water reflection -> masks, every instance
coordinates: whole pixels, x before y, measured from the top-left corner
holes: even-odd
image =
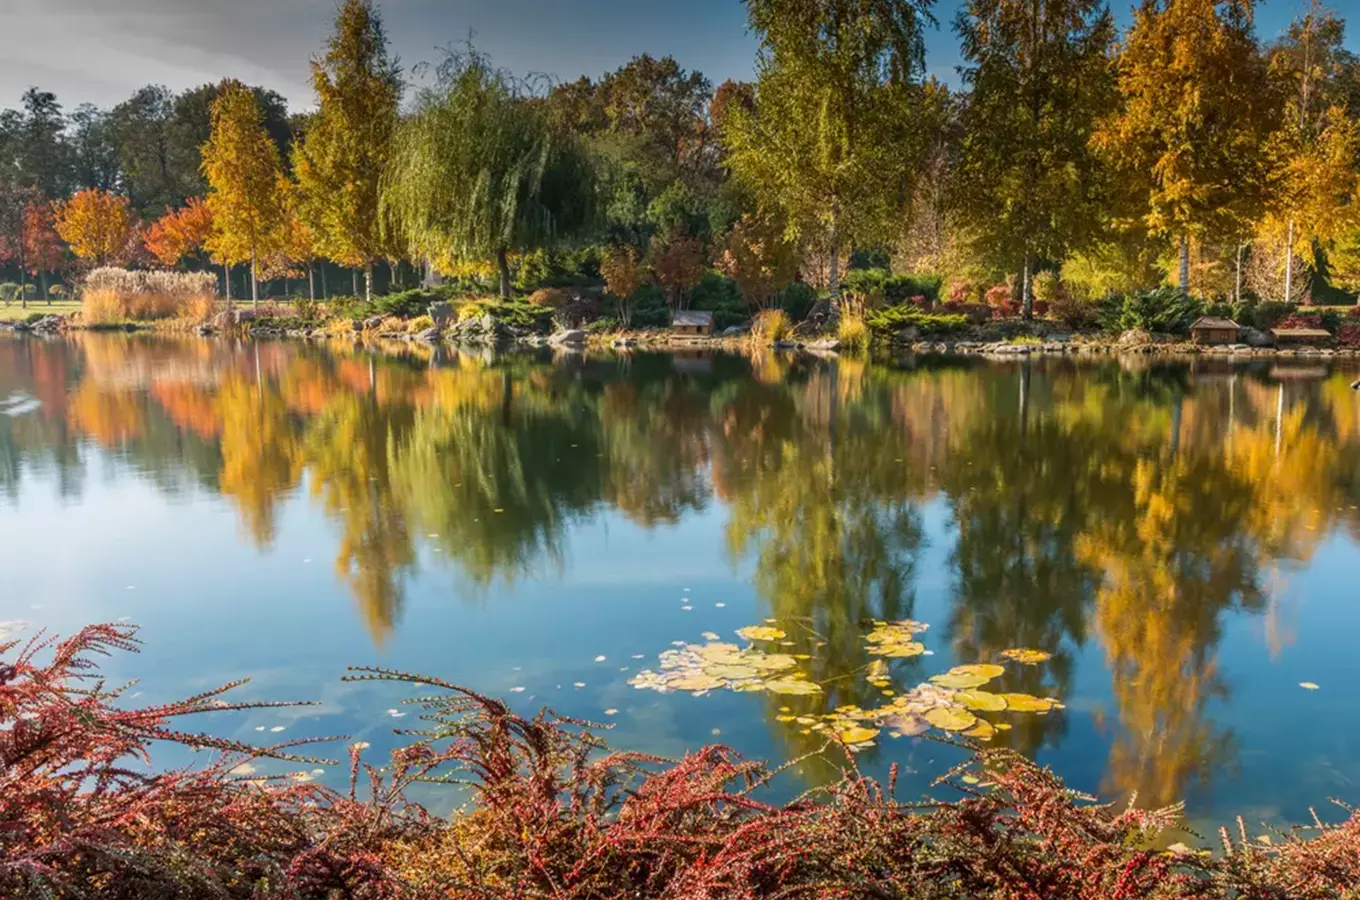
[[[1090,650],[1104,656],[1112,706],[1095,712],[1110,737],[1104,789],[1154,806],[1172,802],[1234,762],[1238,742],[1211,710],[1232,694],[1217,660],[1225,622],[1234,614],[1269,615],[1278,571],[1306,563],[1330,533],[1360,536],[1360,412],[1346,373],[1299,367],[1124,363],[1082,368],[1068,362],[900,367],[776,357],[481,358],[450,353],[389,355],[288,345],[73,336],[63,340],[0,341],[0,496],[13,503],[26,476],[50,477],[62,497],[77,498],[95,459],[173,496],[198,489],[228,499],[250,541],[268,549],[278,536],[281,504],[304,492],[338,529],[334,566],[379,644],[400,624],[405,588],[422,565],[451,571],[475,596],[500,583],[564,570],[570,529],[613,511],[654,530],[720,505],[731,565],[749,565],[767,615],[798,625],[788,635],[824,694],[767,700],[767,719],[790,755],[814,749],[822,740],[788,718],[882,700],[865,675],[864,622],[915,616],[924,554],[935,548],[947,569],[949,616],[935,631],[961,660],[991,659],[1010,646],[1041,648],[1052,658],[1009,674],[1006,691],[1068,697],[1078,656]],[[996,739],[1030,753],[1058,743],[1071,722],[1053,715],[1022,717]],[[893,661],[895,687],[923,677],[921,659]],[[927,528],[926,509],[943,512],[947,526]]]

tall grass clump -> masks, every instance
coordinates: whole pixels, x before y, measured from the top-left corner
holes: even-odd
[[[791,336],[793,327],[788,314],[782,309],[767,309],[759,312],[753,320],[750,333],[752,341],[760,345],[768,345],[785,340]]]
[[[85,322],[92,324],[109,324],[118,320],[146,321],[176,318],[198,322],[210,317],[217,300],[217,283],[215,274],[204,272],[136,271],[114,267],[104,267],[92,271],[85,280],[83,297]],[[90,315],[88,307],[91,297],[98,297],[100,322]],[[116,300],[119,308],[117,316],[109,317],[110,297]]]
[[[839,320],[837,330],[837,337],[843,349],[858,352],[863,352],[869,348],[871,337],[871,332],[864,318],[858,314],[848,313],[842,315]]]

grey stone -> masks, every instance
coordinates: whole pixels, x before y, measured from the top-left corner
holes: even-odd
[[[896,332],[894,336],[895,340],[902,343],[912,343],[917,342],[920,338],[920,330],[915,326],[909,326]]]
[[[824,351],[832,351],[840,349],[841,345],[841,341],[836,338],[824,338],[808,342],[805,346],[807,350]]]
[[[413,336],[414,341],[431,344],[437,342],[440,334],[440,329],[436,327],[424,330]]]
[[[436,329],[443,330],[456,320],[456,312],[452,303],[445,301],[441,301],[430,304],[428,311],[435,324]]]
[[[553,334],[549,339],[549,344],[554,346],[569,345],[581,345],[586,343],[587,337],[586,333],[582,330],[578,329],[568,329]]]
[[[733,325],[725,329],[721,332],[721,336],[728,337],[739,336],[748,333],[750,329],[749,325]]]
[[[1241,342],[1251,347],[1260,348],[1273,346],[1274,342],[1274,337],[1267,332],[1262,331],[1250,326],[1245,326],[1240,329],[1239,338]]]

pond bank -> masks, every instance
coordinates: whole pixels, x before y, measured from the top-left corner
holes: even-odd
[[[48,315],[28,321],[0,322],[0,333],[54,335],[69,331],[165,332],[192,333],[205,337],[229,335],[269,340],[368,340],[401,341],[413,344],[503,348],[548,348],[575,353],[586,349],[643,350],[670,352],[741,351],[754,346],[750,333],[731,329],[721,335],[703,336],[676,334],[661,328],[611,334],[574,329],[545,334],[485,319],[465,322],[443,331],[433,327],[415,333],[391,330],[338,329],[322,326],[287,327],[276,321],[242,321],[239,325],[205,324],[194,327],[178,324],[128,322],[114,326],[81,326],[60,315]],[[1057,333],[1050,323],[1015,323],[1007,330],[1025,332],[1007,339],[996,339],[997,326],[976,327],[967,334],[931,338],[908,332],[875,337],[873,347],[900,352],[998,357],[1147,355],[1255,358],[1360,358],[1360,347],[1318,343],[1280,346],[1241,343],[1205,345],[1173,336],[1128,330],[1118,335],[1106,333]],[[777,352],[839,353],[843,348],[834,333],[790,337],[763,345]]]

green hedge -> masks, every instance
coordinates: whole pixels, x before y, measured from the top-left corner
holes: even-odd
[[[968,323],[966,316],[958,314],[942,314],[926,313],[914,307],[908,306],[890,306],[870,312],[866,318],[866,322],[875,333],[889,335],[908,327],[918,328],[923,336],[939,336],[959,333],[967,329]]]

